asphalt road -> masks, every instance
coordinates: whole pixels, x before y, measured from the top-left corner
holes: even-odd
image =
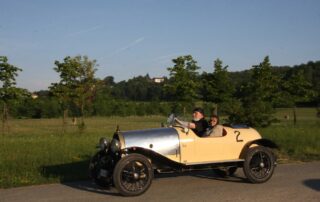
[[[85,181],[61,184],[55,184],[34,186],[6,189],[0,189],[0,202],[25,202],[30,201],[34,202],[59,201],[77,202],[88,201],[92,202],[99,201],[181,201],[194,201],[198,202],[203,201],[279,201],[283,202],[288,201],[301,201],[305,202],[310,201],[315,201],[320,202],[320,162],[313,162],[311,163],[278,165],[272,178],[267,182],[263,184],[252,184],[247,182],[244,177],[242,170],[238,170],[234,177],[220,178],[210,171],[205,171],[180,174],[175,174],[157,175],[148,191],[141,196],[128,198],[120,196],[115,189],[105,190],[99,188],[89,181]]]

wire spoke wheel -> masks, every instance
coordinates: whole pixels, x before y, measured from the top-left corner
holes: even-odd
[[[261,179],[269,175],[270,171],[272,168],[271,158],[262,151],[260,151],[253,155],[249,165],[252,173],[256,178]]]
[[[247,153],[243,168],[245,174],[249,181],[250,181],[254,183],[261,183],[266,181],[270,179],[273,174],[274,169],[275,165],[275,158],[271,150],[265,147],[261,146],[257,146],[257,147],[250,148]]]
[[[150,187],[152,180],[153,176],[153,172],[151,164],[147,158],[142,155],[138,154],[130,154],[120,159],[115,168],[114,175],[113,174],[114,183],[116,187],[121,194],[125,196],[134,196],[139,195],[143,193]]]
[[[141,162],[137,161],[133,161],[129,163],[123,168],[123,170],[121,174],[121,183],[123,184],[124,188],[128,190],[129,191],[135,192],[143,189],[147,183],[149,177],[147,172],[146,174],[147,166]]]

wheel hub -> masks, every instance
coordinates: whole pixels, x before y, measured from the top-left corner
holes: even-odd
[[[263,162],[261,162],[260,165],[261,168],[264,168],[265,166]]]
[[[138,180],[139,178],[139,174],[137,173],[133,173],[133,176],[135,180]]]

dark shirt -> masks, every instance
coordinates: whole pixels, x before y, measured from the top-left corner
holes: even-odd
[[[192,129],[194,133],[198,135],[200,137],[201,137],[205,134],[206,130],[208,127],[208,122],[203,118],[198,121],[194,121],[194,120],[191,122],[195,124],[195,129]]]

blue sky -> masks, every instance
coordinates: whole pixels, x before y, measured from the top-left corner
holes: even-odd
[[[65,56],[88,55],[90,59],[96,59],[99,65],[96,76],[100,78],[110,75],[114,76],[116,81],[126,80],[135,76],[148,74],[152,77],[168,75],[167,67],[172,66],[172,59],[181,55],[191,54],[201,67],[200,71],[213,72],[213,60],[220,58],[225,65],[229,65],[229,71],[248,69],[253,65],[260,63],[267,54],[273,65],[292,65],[305,63],[311,60],[320,60],[320,0],[244,0],[240,1],[232,0],[146,0],[57,0],[53,1],[37,0],[0,0],[0,54],[9,57],[9,62],[23,69],[18,78],[18,86],[32,90],[46,90],[51,83],[58,81],[58,75],[53,69],[55,60],[62,61]]]

